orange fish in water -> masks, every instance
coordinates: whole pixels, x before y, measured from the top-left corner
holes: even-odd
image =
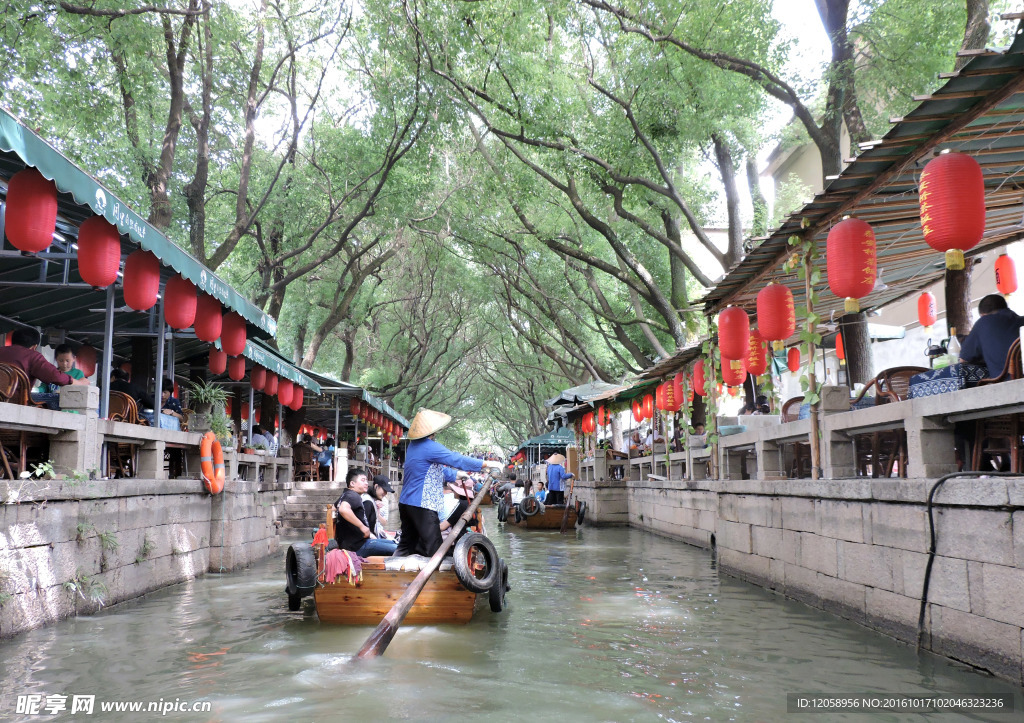
[[[225,647],[216,652],[210,653],[187,653],[190,662],[203,662],[213,656],[225,655],[229,648]]]

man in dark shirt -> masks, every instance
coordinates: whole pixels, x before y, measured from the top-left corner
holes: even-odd
[[[11,338],[12,346],[0,348],[0,362],[19,367],[29,376],[30,384],[34,384],[37,379],[43,383],[64,386],[73,384],[80,385],[89,385],[86,379],[74,379],[69,375],[62,372],[55,366],[49,362],[36,349],[40,340],[38,332],[29,328],[19,328],[13,332]],[[32,396],[34,400],[44,402],[49,408],[58,409],[58,394],[44,394]]]
[[[1004,297],[998,294],[992,294],[982,298],[978,308],[980,317],[963,343],[960,353],[960,359],[965,362],[986,365],[989,377],[997,377],[1004,368],[1009,348],[1019,337],[1021,327],[1024,323],[1024,319],[1008,308]]]
[[[346,479],[347,488],[335,504],[335,537],[339,548],[355,552],[361,557],[379,555],[390,556],[398,546],[394,541],[376,539],[368,523],[361,495],[368,491],[368,481],[366,472],[360,468],[354,467],[349,469]]]
[[[115,391],[122,392],[134,398],[140,411],[144,409],[152,410],[154,406],[153,398],[144,390],[140,387],[130,382],[128,375],[125,371],[119,368],[111,369],[110,391]]]

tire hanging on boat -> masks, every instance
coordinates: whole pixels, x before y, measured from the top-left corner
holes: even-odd
[[[289,547],[286,557],[286,591],[288,595],[289,610],[295,611],[300,609],[302,598],[313,594],[316,586],[317,568],[316,554],[311,544],[307,543],[294,543]]]
[[[493,543],[486,537],[478,533],[469,533],[462,536],[455,545],[453,553],[455,571],[460,583],[470,591],[478,593],[488,592],[498,579],[499,575],[499,559]],[[482,556],[484,565],[483,569],[478,571],[471,561],[471,555],[474,561]]]
[[[499,572],[498,579],[489,591],[489,604],[491,611],[497,613],[502,611],[505,606],[505,595],[507,591],[511,589],[508,583],[508,567],[506,562],[503,558],[499,560]]]
[[[519,507],[524,517],[530,517],[536,515],[540,510],[540,504],[538,500],[531,495],[527,495],[519,504]]]
[[[582,500],[577,502],[577,518],[575,523],[577,528],[582,527],[585,517],[587,506],[587,502]]]
[[[507,503],[505,499],[500,499],[497,506],[497,511],[496,513],[498,521],[503,523],[507,521],[508,513],[508,507]]]

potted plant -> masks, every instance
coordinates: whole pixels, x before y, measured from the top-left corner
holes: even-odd
[[[227,416],[221,413],[211,415],[209,419],[210,429],[221,443],[223,448],[227,448],[231,446],[232,432],[232,428]]]
[[[267,445],[262,442],[257,442],[253,443],[254,454],[261,455],[266,455],[268,451]]]
[[[214,405],[224,407],[227,400],[227,391],[224,387],[201,380],[189,384],[190,396],[190,402],[197,414],[209,415]]]

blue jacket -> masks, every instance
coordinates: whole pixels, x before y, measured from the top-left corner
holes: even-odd
[[[1009,309],[1000,309],[992,313],[980,316],[961,347],[960,358],[968,362],[986,365],[989,377],[997,377],[1004,368],[1010,346],[1019,336],[1020,328],[1024,323],[1024,319]]]
[[[443,508],[443,488],[447,476],[454,477],[451,472],[445,473],[445,466],[466,471],[477,472],[483,468],[483,460],[463,456],[449,450],[437,441],[428,438],[411,441],[408,446],[403,471],[402,489],[399,503],[429,509],[439,513]]]
[[[554,464],[549,464],[547,468],[547,487],[549,491],[563,491],[562,481],[569,479],[574,475],[567,472],[562,465]]]

